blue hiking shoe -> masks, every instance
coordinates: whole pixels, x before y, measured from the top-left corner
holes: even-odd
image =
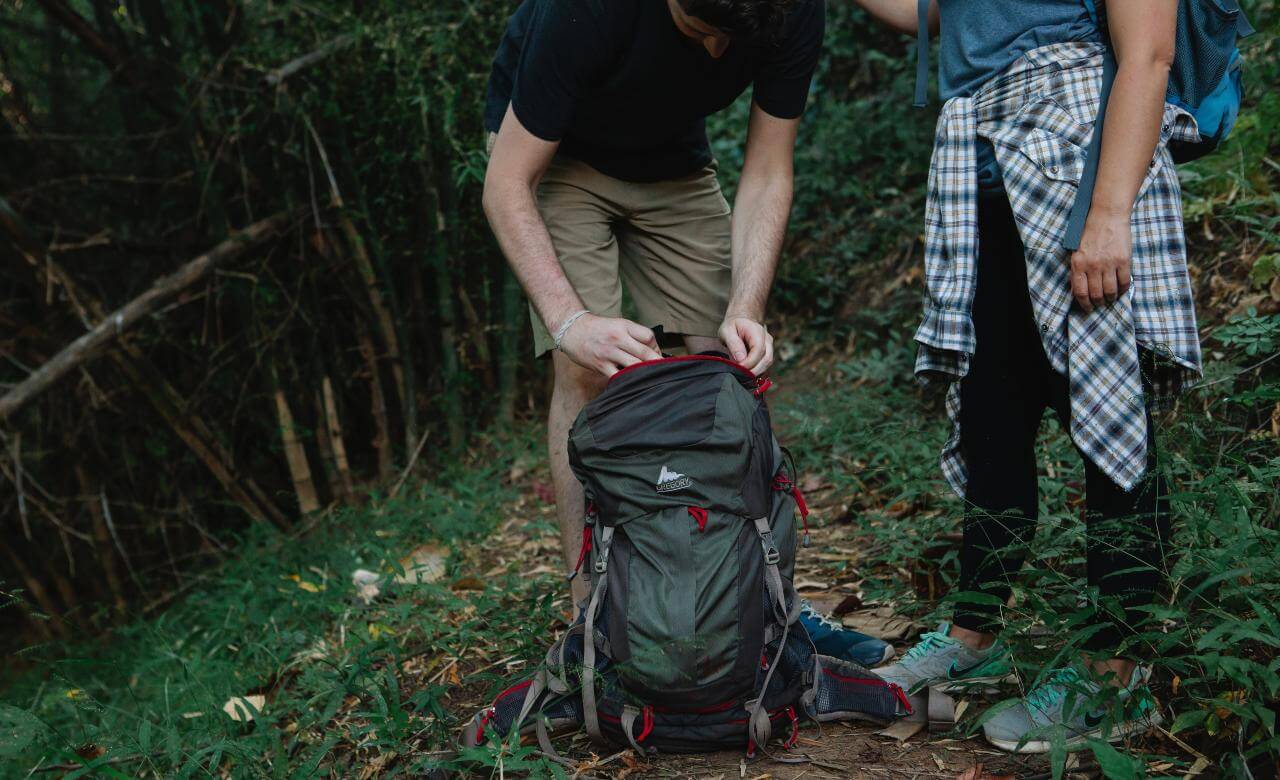
[[[893,646],[879,639],[848,629],[817,612],[808,601],[802,601],[802,609],[799,620],[808,633],[818,653],[847,661],[851,661],[867,668],[875,667],[894,657],[895,653]]]

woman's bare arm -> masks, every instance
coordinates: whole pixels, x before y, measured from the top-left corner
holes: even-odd
[[[913,36],[917,33],[918,17],[918,0],[856,0],[862,7],[887,26]],[[931,34],[936,34],[939,26],[939,13],[937,0],[931,0],[929,11],[929,28]]]
[[[1107,106],[1098,173],[1091,207],[1080,246],[1071,259],[1072,289],[1075,299],[1086,312],[1117,299],[1130,285],[1131,234],[1131,211],[1159,141],[1169,71],[1174,55],[1178,0],[1127,0],[1108,4],[1108,27],[1119,67]]]

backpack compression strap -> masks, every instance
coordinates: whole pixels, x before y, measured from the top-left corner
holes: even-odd
[[[594,568],[597,577],[585,615],[583,643],[584,655],[582,677],[582,698],[585,727],[591,739],[598,744],[604,744],[605,740],[600,727],[595,687],[595,663],[596,657],[595,634],[595,619],[606,594],[608,582],[607,572],[608,558],[614,531],[612,526],[600,526],[601,542]]]
[[[765,676],[756,699],[746,704],[749,714],[748,732],[752,743],[763,750],[771,735],[772,727],[770,717],[765,705],[765,696],[772,678],[778,667],[786,647],[790,626],[799,617],[800,605],[798,598],[789,611],[787,606],[785,589],[778,566],[780,554],[774,542],[768,517],[754,518],[754,524],[761,541],[765,564],[765,580],[775,618],[783,627],[777,653]]]

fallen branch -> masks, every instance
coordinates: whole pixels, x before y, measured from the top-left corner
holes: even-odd
[[[407,465],[392,489],[389,494],[389,498],[395,498],[416,464],[430,434],[430,428],[422,436]]]
[[[219,244],[208,252],[190,261],[173,274],[158,279],[149,290],[109,315],[61,351],[0,399],[0,420],[4,420],[50,387],[72,370],[96,357],[111,343],[137,322],[151,314],[164,303],[206,276],[220,264],[232,259],[274,235],[296,218],[297,214],[291,211],[281,213],[253,224]]]
[[[272,70],[265,76],[264,81],[271,86],[278,86],[289,77],[306,68],[351,45],[355,40],[354,36],[344,35],[329,41],[313,51]]]
[[[291,527],[289,521],[251,474],[239,473],[231,453],[202,417],[189,411],[184,397],[146,357],[138,346],[126,340],[121,342],[119,350],[108,352],[110,359],[134,388],[147,398],[153,409],[164,419],[200,462],[205,465],[234,501],[255,521],[270,522],[283,529]],[[45,246],[36,241],[17,215],[0,196],[0,230],[8,235],[19,256],[33,272],[37,287],[45,292],[45,305],[53,304],[53,287],[60,287],[68,309],[90,329],[93,323],[108,319],[107,309],[64,271],[49,254]],[[206,540],[219,547],[223,547],[196,523],[192,522]]]

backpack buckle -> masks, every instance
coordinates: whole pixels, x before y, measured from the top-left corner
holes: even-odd
[[[779,563],[780,559],[780,552],[776,546],[771,531],[760,534],[762,547],[766,564],[771,565],[775,565]]]
[[[775,544],[768,518],[766,517],[757,518],[753,521],[760,539],[764,555],[764,559],[767,565],[775,565],[779,563],[780,559],[780,553]]]
[[[610,526],[605,526],[601,528],[599,549],[593,568],[595,573],[603,575],[607,570],[609,554],[613,536],[614,528]]]

